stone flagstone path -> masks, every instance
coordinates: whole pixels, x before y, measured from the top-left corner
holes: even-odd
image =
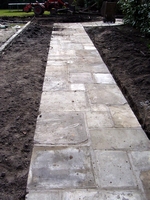
[[[94,26],[94,23],[88,24],[73,23],[67,24],[58,23],[54,24],[48,57],[38,118],[35,131],[34,144],[28,179],[26,200],[149,200],[150,175],[150,143],[132,111],[98,52],[85,31],[83,26]]]

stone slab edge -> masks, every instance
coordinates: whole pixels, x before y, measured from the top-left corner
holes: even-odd
[[[28,23],[27,23],[19,30],[5,42],[0,48],[0,52],[2,52],[7,46],[7,45],[11,43],[13,39],[21,33],[31,22],[30,20]]]

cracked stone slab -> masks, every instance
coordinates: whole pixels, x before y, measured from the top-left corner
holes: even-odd
[[[53,92],[43,92],[42,94],[40,107],[40,111],[42,112],[46,112],[51,110],[52,111],[84,111],[88,109],[88,105],[85,93],[84,91],[57,91]]]
[[[88,141],[87,132],[85,126],[84,117],[83,113],[73,112],[64,112],[62,113],[43,113],[38,117],[36,127],[34,139],[36,143],[43,144],[59,145],[62,144],[79,144],[84,143]]]
[[[95,181],[92,169],[90,151],[88,147],[81,147],[77,148],[71,147],[70,148],[64,147],[56,147],[52,148],[44,147],[34,147],[32,155],[30,167],[29,171],[28,182],[27,186],[28,190],[40,190],[40,191],[59,188],[59,189],[74,188],[95,188]]]
[[[97,165],[98,169],[98,173],[97,177],[99,182],[100,187],[105,188],[118,188],[120,189],[125,187],[128,188],[136,188],[137,186],[136,180],[134,175],[129,161],[126,152],[120,151],[105,151],[95,150],[96,160]]]
[[[128,104],[124,104],[126,105],[121,105],[111,106],[109,107],[113,120],[115,124],[115,127],[141,127],[141,126],[138,121],[136,117],[131,109]]]
[[[142,200],[142,197],[139,191],[133,190],[134,191],[129,190],[115,191],[104,191],[86,190],[78,190],[76,191],[70,192],[65,192],[63,199],[64,200]]]
[[[89,128],[93,128],[108,127],[113,127],[114,125],[114,124],[111,118],[110,113],[106,111],[107,112],[103,111],[105,112],[86,112],[87,122]]]
[[[92,73],[71,73],[70,76],[70,82],[73,83],[92,83],[93,81],[91,74]]]
[[[138,150],[143,150],[150,149],[150,143],[145,133],[142,129],[138,128],[101,128],[94,130],[90,130],[92,145],[93,149],[99,150],[102,149],[106,149],[110,150],[110,149],[114,150],[115,149]]]
[[[95,74],[94,75],[94,76],[96,80],[97,83],[106,84],[116,84],[114,79],[113,78],[111,74],[101,74],[97,73]]]
[[[107,104],[111,105],[116,104],[125,104],[126,102],[126,100],[120,90],[116,85],[104,84],[99,85],[101,84],[92,85],[92,84],[87,86],[88,92],[89,97],[92,104]]]

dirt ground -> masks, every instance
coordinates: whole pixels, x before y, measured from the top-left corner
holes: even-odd
[[[27,178],[33,144],[33,139],[35,128],[36,118],[37,118],[43,81],[47,58],[53,22],[77,22],[100,19],[99,17],[81,16],[76,16],[74,17],[60,17],[49,18],[43,19],[39,18],[33,19],[31,25],[24,30],[0,55],[0,139],[0,199],[5,200],[25,200]],[[118,27],[96,28],[86,29],[88,33],[114,77],[136,115],[147,135],[150,139],[150,49],[148,49],[148,40],[136,31],[126,26],[120,26]],[[2,19],[6,21],[11,19]],[[14,21],[19,19],[13,19]]]

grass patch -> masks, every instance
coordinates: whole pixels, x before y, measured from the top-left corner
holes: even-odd
[[[22,10],[10,9],[5,10],[7,9],[3,10],[5,9],[0,9],[0,17],[26,17],[30,16],[28,17],[32,16],[30,17],[34,16],[34,12],[32,11],[28,13],[24,12]],[[45,10],[44,15],[48,15],[51,13],[47,11],[46,12]]]

